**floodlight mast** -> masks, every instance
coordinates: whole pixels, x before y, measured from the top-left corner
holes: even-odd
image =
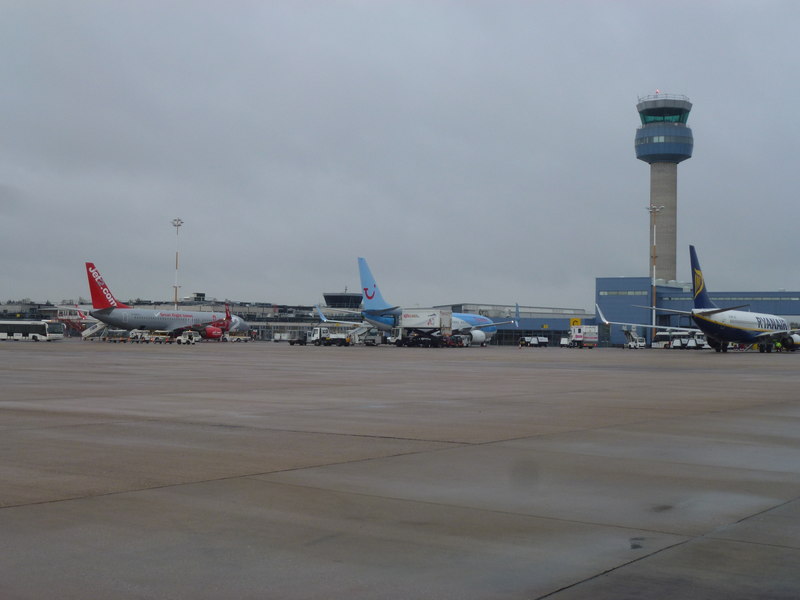
[[[646,209],[650,214],[650,223],[652,244],[650,249],[651,261],[651,308],[652,306],[651,324],[653,328],[651,331],[651,344],[655,332],[657,299],[656,290],[657,252],[657,228],[656,226],[658,214],[665,208],[663,205],[657,206],[651,204]]]
[[[174,307],[176,311],[178,307],[178,292],[179,288],[178,281],[179,256],[178,237],[179,229],[185,222],[179,218],[176,218],[171,221],[171,225],[175,227],[176,235],[175,269],[174,297]]]

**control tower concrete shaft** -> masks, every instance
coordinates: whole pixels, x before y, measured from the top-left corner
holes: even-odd
[[[635,136],[635,149],[637,158],[651,165],[650,197],[650,213],[656,225],[650,227],[650,249],[658,257],[651,256],[651,260],[656,262],[655,277],[667,280],[676,280],[677,184],[677,163],[692,157],[693,138],[691,129],[686,125],[692,105],[688,98],[684,96],[658,93],[654,95],[639,98],[637,107],[642,123]]]

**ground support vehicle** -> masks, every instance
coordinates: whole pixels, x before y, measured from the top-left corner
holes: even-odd
[[[57,321],[31,320],[5,320],[0,322],[0,340],[23,341],[49,341],[63,339],[65,328],[63,323]]]
[[[703,334],[695,334],[691,332],[666,330],[655,333],[651,346],[652,348],[675,349],[710,349],[711,347]]]
[[[445,341],[452,333],[452,311],[444,309],[421,309],[405,310],[397,319],[397,325],[393,328],[391,338],[396,346],[425,347],[440,347],[446,345]]]
[[[631,349],[641,349],[646,348],[646,339],[638,335],[638,329],[631,327],[623,327],[622,331],[625,336],[626,340],[624,348]]]
[[[167,331],[132,330],[127,335],[128,340],[133,343],[172,343],[174,340]]]
[[[231,332],[223,336],[223,341],[234,342],[250,342],[251,338],[248,332]]]
[[[363,341],[364,345],[373,346],[380,345],[384,343],[384,338],[383,333],[373,328],[368,331],[363,337]]]
[[[645,338],[641,337],[632,337],[626,342],[625,347],[629,349],[641,349],[646,348],[646,343]]]
[[[598,325],[574,325],[570,327],[569,343],[569,347],[578,348],[595,348],[598,344]]]
[[[519,347],[545,347],[549,345],[549,341],[547,337],[539,336],[531,336],[529,337],[520,337],[518,343]]]
[[[115,329],[107,328],[104,333],[100,339],[103,341],[111,343],[125,343],[129,341],[130,337],[130,333],[128,330],[120,329]]]
[[[200,341],[201,341],[202,337],[198,331],[188,330],[183,332],[174,339],[178,345],[193,345]]]
[[[393,336],[394,344],[398,347],[443,347],[447,345],[447,337],[432,335],[424,335],[416,333],[412,333],[409,335],[397,335]]]
[[[96,338],[101,338],[108,327],[108,325],[102,321],[98,321],[92,325],[87,327],[81,332],[81,336],[84,340],[88,339],[92,341]]]
[[[471,345],[471,340],[470,336],[466,336],[455,334],[456,335],[444,336],[442,337],[443,341],[442,346],[445,347],[467,347]]]
[[[151,331],[149,341],[155,344],[168,344],[173,342],[174,340],[167,331]]]
[[[290,346],[295,344],[302,345],[312,344],[318,346],[349,346],[351,343],[349,332],[338,332],[330,330],[328,327],[315,327],[306,333],[304,338],[301,336],[293,340],[289,340]]]
[[[144,330],[140,330],[136,329],[130,331],[128,338],[131,343],[149,343],[150,339],[149,338],[150,332]]]

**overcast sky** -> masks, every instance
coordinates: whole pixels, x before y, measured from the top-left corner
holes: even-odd
[[[323,291],[359,290],[356,256],[366,256],[387,301],[408,306],[467,302],[593,308],[595,276],[648,276],[649,165],[635,159],[633,140],[638,124],[637,97],[660,91],[688,95],[694,106],[689,121],[695,140],[694,156],[678,167],[678,278],[689,281],[688,244],[695,243],[711,291],[800,289],[798,255],[800,127],[797,30],[800,6],[796,1],[388,1],[225,1],[1,0],[0,17],[0,300],[30,298],[41,302],[89,296],[83,262],[93,260],[118,298],[172,299],[176,240],[173,217],[185,221],[179,233],[181,296],[200,291],[220,299],[298,304],[321,302]]]

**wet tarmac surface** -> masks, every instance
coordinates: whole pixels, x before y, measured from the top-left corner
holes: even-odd
[[[526,348],[413,349],[292,347],[281,344],[201,344],[189,347],[124,345],[69,341],[47,344],[0,342],[0,595],[1,599],[86,598],[332,598],[439,599],[800,598],[800,354],[717,353],[704,351]]]

